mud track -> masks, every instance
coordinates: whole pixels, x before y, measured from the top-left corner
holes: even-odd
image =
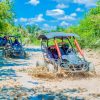
[[[43,66],[36,68],[35,69],[36,61],[41,60],[41,61],[43,60],[41,52],[39,48],[34,49],[29,47],[28,46],[27,51],[30,57],[27,59],[2,59],[3,61],[4,62],[0,64],[0,90],[0,95],[4,95],[4,93],[2,89],[4,89],[8,91],[7,93],[9,94],[9,99],[11,96],[12,98],[11,93],[13,94],[13,91],[16,91],[16,96],[15,96],[18,100],[18,95],[20,94],[20,98],[28,98],[24,100],[29,100],[30,95],[33,96],[39,94],[47,94],[49,93],[55,96],[56,97],[55,95],[59,94],[58,99],[51,99],[54,100],[63,100],[60,98],[64,97],[67,98],[68,96],[69,100],[74,100],[71,98],[81,98],[78,100],[100,100],[100,50],[90,50],[92,49],[84,50],[84,51],[86,59],[91,62],[95,65],[96,75],[91,75],[87,73],[73,74],[73,75],[62,70],[61,71],[60,73],[54,73],[48,72],[48,70]],[[8,89],[12,87],[15,90],[10,90]],[[23,90],[25,94],[21,94],[22,92]],[[20,91],[21,93],[18,92],[18,94],[17,91]],[[65,100],[67,99],[62,99]]]

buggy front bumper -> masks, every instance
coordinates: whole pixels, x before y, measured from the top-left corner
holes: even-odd
[[[89,70],[89,63],[88,62],[84,64],[75,65],[77,64],[73,64],[66,66],[68,67],[62,67],[69,72],[88,72]]]

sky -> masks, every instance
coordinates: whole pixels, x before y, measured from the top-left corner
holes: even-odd
[[[57,25],[58,26],[64,27],[66,28],[73,25],[79,24],[79,21],[84,18],[84,15],[88,12],[90,8],[96,7],[96,4],[97,0],[15,0],[14,6],[14,10],[16,15],[15,22],[17,24],[22,24],[23,26],[30,25],[37,25],[43,29],[49,30],[54,29],[55,29]]]

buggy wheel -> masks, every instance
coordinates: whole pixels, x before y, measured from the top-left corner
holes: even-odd
[[[96,74],[94,65],[91,63],[90,63],[88,68],[90,73]]]
[[[55,72],[58,72],[59,68],[58,64],[56,63],[54,63],[54,66]]]
[[[29,58],[29,54],[28,53],[24,51],[24,58]]]
[[[58,62],[57,66],[58,64],[58,71],[60,74],[62,67],[63,69],[62,65],[61,61],[62,63],[61,59],[58,59],[57,63]]]
[[[9,52],[6,50],[4,50],[3,53],[4,57],[6,58],[10,56],[10,52]]]
[[[54,64],[55,72],[60,72],[62,68],[61,64],[62,60],[60,59],[58,59],[56,63],[54,60]]]
[[[58,72],[59,69],[59,65],[57,61],[55,61],[54,59],[51,59],[51,61],[49,62],[50,65],[49,66],[48,68],[49,69],[49,67],[50,67],[50,71],[52,69],[52,72]],[[51,67],[50,67],[51,66]]]
[[[7,54],[5,50],[3,50],[3,57],[7,57]]]
[[[55,72],[55,69],[53,64],[49,63],[47,66],[47,67],[50,73],[51,72]]]
[[[45,42],[41,42],[41,49],[43,53],[43,55],[44,61],[47,57],[47,47]]]
[[[36,63],[36,67],[47,67],[47,62],[45,61],[37,61]]]
[[[24,51],[23,50],[22,55],[25,59],[27,56],[26,52]]]
[[[24,58],[28,57],[27,56],[26,52],[24,50]]]

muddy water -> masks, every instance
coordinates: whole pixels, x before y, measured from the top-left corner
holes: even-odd
[[[81,81],[77,79],[73,80],[63,80],[57,83],[52,81],[51,83],[46,81],[43,80],[43,84],[38,83],[40,82],[39,81],[35,82],[35,85],[36,87],[30,89],[26,87],[22,87],[22,85],[17,87],[16,88],[16,83],[21,76],[20,77],[16,76],[16,71],[11,68],[15,67],[19,67],[34,66],[36,61],[37,56],[41,54],[41,50],[38,48],[26,48],[25,50],[28,52],[29,56],[29,58],[25,59],[8,59],[0,57],[0,100],[100,100],[100,93],[99,95],[100,85],[99,86],[100,80],[98,77],[94,79],[93,78],[89,79],[82,79]],[[90,56],[87,58],[91,58],[90,61],[96,62],[98,60],[97,68],[96,66],[96,71],[100,72],[98,69],[100,69],[99,63],[100,59],[99,60],[100,56],[96,59],[93,58],[95,53],[91,53],[93,54],[92,57],[89,54],[89,52],[86,54]],[[79,87],[86,90],[86,92],[82,91],[84,92],[79,91]],[[43,89],[40,88],[40,87],[37,89],[38,84],[42,86],[43,85]],[[57,88],[57,91],[55,92],[51,92],[54,90],[52,90],[53,88]],[[63,91],[59,91],[59,88],[63,89],[61,90]],[[3,86],[1,89],[1,82]],[[26,76],[24,76],[24,79],[26,79]],[[23,78],[21,78],[23,84]],[[14,81],[10,83],[11,80],[13,80]],[[89,99],[84,98],[87,97],[89,97]],[[31,84],[34,85],[34,83]],[[48,90],[49,88],[51,89],[49,90]],[[96,56],[98,55],[97,53]],[[15,83],[15,88],[14,86]],[[49,83],[49,85],[47,84]],[[51,86],[51,88],[49,87]],[[44,89],[45,87],[45,91]],[[47,74],[46,75],[47,77]],[[6,85],[7,84],[9,85]],[[52,86],[53,85],[55,86]],[[73,89],[74,88],[76,89]]]
[[[77,90],[65,90],[61,92],[60,91],[56,93],[52,92],[48,92],[48,88],[47,90],[44,94],[43,91],[45,90],[41,89],[28,89],[30,88],[20,86],[19,88],[19,86],[17,87],[12,86],[10,87],[4,85],[1,89],[0,87],[0,100],[67,100],[69,98],[69,100],[77,100],[79,99],[77,97],[69,97],[65,95],[63,94],[65,93],[72,94],[80,92]],[[12,68],[17,66],[18,67],[30,66],[34,66],[35,65],[34,63],[36,59],[37,56],[39,55],[36,55],[41,53],[41,49],[37,48],[36,49],[32,48],[26,48],[25,50],[29,55],[29,57],[25,59],[17,59],[5,58],[1,57],[0,60],[0,83],[1,81],[5,81],[10,80],[6,78],[9,76],[9,78],[14,80],[15,83],[17,78],[15,70],[11,69]],[[84,98],[82,98],[78,100],[84,100]],[[6,67],[8,69],[2,69]]]

